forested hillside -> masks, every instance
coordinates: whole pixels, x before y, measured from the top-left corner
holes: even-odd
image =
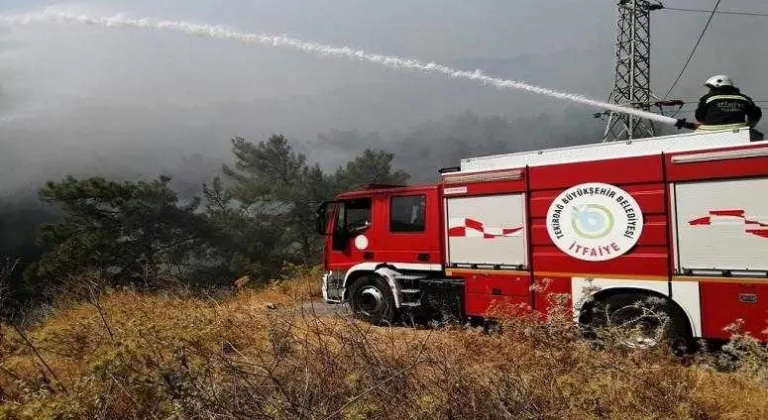
[[[315,212],[319,204],[334,197],[337,192],[375,182],[402,183],[408,181],[409,174],[393,169],[393,154],[367,149],[333,172],[324,171],[306,155],[296,152],[286,137],[275,135],[263,141],[251,142],[243,138],[232,139],[233,163],[222,168],[219,175],[211,174],[210,181],[200,186],[197,197],[183,198],[172,188],[173,180],[164,174],[148,180],[116,180],[99,177],[77,178],[71,176],[46,183],[39,191],[39,201],[32,196],[3,206],[0,210],[3,264],[3,297],[5,310],[19,311],[48,302],[54,297],[78,286],[84,277],[95,273],[105,286],[128,286],[151,290],[182,286],[201,291],[229,287],[234,279],[248,275],[257,282],[281,277],[287,265],[311,265],[319,262],[321,237],[315,233]]]

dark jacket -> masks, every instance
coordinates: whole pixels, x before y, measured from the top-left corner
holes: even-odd
[[[743,123],[748,123],[752,126],[756,125],[762,117],[762,112],[748,96],[742,94],[738,88],[727,86],[717,88],[712,88],[709,93],[701,98],[695,114],[696,119],[703,125],[721,125]]]

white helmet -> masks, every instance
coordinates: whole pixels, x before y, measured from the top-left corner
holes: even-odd
[[[724,86],[734,86],[733,82],[729,76],[725,75],[717,75],[708,79],[705,85],[709,87],[716,88]]]

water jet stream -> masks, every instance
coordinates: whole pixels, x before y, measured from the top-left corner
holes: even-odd
[[[345,46],[339,47],[301,40],[284,36],[265,34],[238,32],[218,25],[199,24],[174,20],[158,20],[147,18],[130,18],[123,15],[117,15],[110,17],[99,17],[47,10],[41,13],[16,15],[0,15],[0,23],[8,25],[27,25],[35,23],[76,23],[106,27],[131,27],[136,28],[169,30],[212,38],[229,39],[245,43],[251,43],[279,47],[291,48],[318,55],[340,57],[364,61],[398,69],[442,74],[454,79],[465,79],[502,89],[515,89],[548,96],[619,113],[628,114],[666,124],[675,125],[676,119],[649,112],[594,100],[577,94],[561,92],[516,81],[487,76],[481,70],[469,71],[459,70],[432,62],[424,62],[419,60],[375,54]]]

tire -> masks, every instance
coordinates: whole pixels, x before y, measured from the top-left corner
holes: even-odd
[[[590,331],[588,335],[593,338],[597,336],[602,329],[611,328],[617,343],[625,347],[636,349],[651,349],[666,345],[676,353],[683,352],[690,348],[692,340],[688,321],[681,309],[668,299],[641,294],[627,293],[621,293],[600,300],[591,305],[582,314],[582,322],[588,326]]]
[[[391,324],[395,320],[396,314],[395,301],[390,286],[384,279],[379,276],[371,274],[357,279],[353,282],[350,288],[349,300],[353,315],[357,318],[375,325]]]

